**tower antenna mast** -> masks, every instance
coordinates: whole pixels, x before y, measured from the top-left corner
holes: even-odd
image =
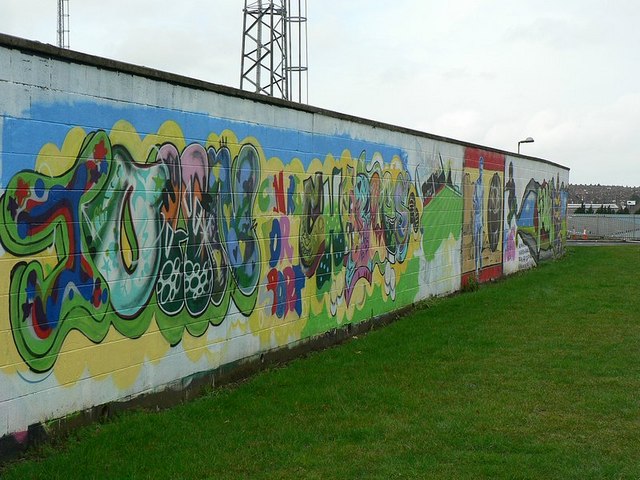
[[[308,103],[308,53],[307,30],[307,0],[287,0],[287,38],[289,43],[288,47],[287,78],[290,95],[289,99],[301,103]]]
[[[58,12],[57,19],[58,23],[57,32],[57,41],[58,47],[67,49],[70,47],[69,38],[69,0],[58,0]]]
[[[308,101],[307,62],[307,31],[306,0],[245,0],[243,30],[240,88],[262,94],[300,102]]]

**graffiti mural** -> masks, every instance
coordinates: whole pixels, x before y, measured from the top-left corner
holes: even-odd
[[[232,317],[249,319],[247,329],[271,345],[273,332],[284,326],[276,345],[289,338],[316,334],[343,322],[359,321],[372,313],[363,307],[368,300],[391,311],[399,298],[403,305],[429,293],[428,285],[444,282],[432,292],[451,292],[472,277],[481,282],[501,276],[503,263],[524,267],[563,253],[566,195],[558,177],[539,182],[532,178],[523,189],[515,180],[512,161],[505,180],[505,155],[471,148],[464,149],[464,162],[460,168],[436,152],[430,168],[417,167],[412,178],[400,155],[386,159],[378,152],[354,155],[347,149],[338,156],[329,153],[304,165],[298,158],[267,157],[256,138],[238,141],[232,132],[210,135],[206,142],[177,141],[159,135],[148,137],[146,150],[131,147],[113,132],[99,130],[84,134],[73,161],[56,174],[39,169],[17,171],[9,180],[0,201],[2,216],[0,239],[5,250],[16,258],[10,277],[9,318],[16,349],[32,372],[46,372],[54,366],[70,332],[77,331],[92,342],[101,343],[111,329],[130,339],[142,337],[154,324],[169,347],[179,345],[186,335],[199,337]]]
[[[250,316],[258,305],[278,320],[310,313],[303,300],[313,297],[317,312],[331,317],[346,312],[349,317],[382,284],[385,298],[394,301],[402,266],[410,256],[410,242],[419,243],[422,203],[410,176],[398,160],[387,163],[377,154],[368,163],[365,152],[353,159],[347,150],[340,159],[329,157],[308,170],[263,172],[264,157],[258,144],[248,142],[235,146],[235,154],[223,139],[216,144],[191,143],[181,149],[169,141],[153,145],[146,158],[136,158],[126,146],[112,142],[106,131],[95,131],[85,137],[72,166],[61,175],[52,176],[33,170],[22,170],[12,177],[0,202],[3,218],[0,239],[8,253],[28,259],[17,263],[11,274],[10,319],[17,350],[33,371],[48,371],[55,363],[66,336],[75,329],[94,342],[101,342],[111,327],[133,339],[145,334],[153,318],[166,341],[173,346],[182,340],[185,330],[192,336],[201,336],[210,326],[222,324],[231,305],[244,316]],[[49,263],[27,258],[49,251]],[[264,285],[263,301],[259,301],[259,285]]]
[[[5,250],[17,259],[11,273],[9,303],[11,329],[18,353],[33,372],[46,372],[54,366],[68,334],[76,330],[94,343],[101,343],[111,328],[133,340],[147,333],[153,321],[169,347],[180,344],[186,333],[195,338],[220,325],[232,313],[249,319],[249,328],[269,344],[273,328],[302,319],[295,336],[313,335],[341,323],[366,318],[365,302],[374,300],[390,311],[400,295],[403,305],[426,293],[425,286],[443,280],[447,286],[434,291],[451,291],[472,276],[481,282],[501,276],[503,262],[519,262],[520,267],[562,254],[566,196],[558,178],[540,182],[531,179],[522,192],[517,191],[512,162],[504,179],[505,157],[498,153],[466,148],[461,172],[438,153],[428,176],[417,167],[413,179],[399,155],[386,160],[379,153],[352,155],[350,151],[315,159],[305,167],[298,158],[267,158],[258,140],[212,135],[207,142],[176,142],[158,135],[142,157],[139,150],[118,142],[118,136],[99,130],[84,135],[73,162],[55,175],[40,170],[22,170],[12,175],[0,200],[3,215],[0,239]]]
[[[304,334],[311,335],[346,321],[356,321],[366,315],[365,302],[377,298],[390,309],[397,297],[397,285],[413,257],[412,252],[419,247],[421,210],[416,189],[400,159],[396,156],[386,163],[378,152],[369,157],[363,150],[356,158],[346,149],[339,158],[328,154],[322,161],[314,160],[305,170],[295,161],[287,166],[287,175],[281,170],[284,166],[280,161],[272,159],[268,170],[273,172],[263,179],[258,196],[259,210],[270,214],[271,221],[260,222],[265,251],[269,257],[265,299],[262,303],[273,317],[280,319],[313,316],[305,325]],[[274,319],[264,318],[263,325]]]
[[[345,169],[334,168],[329,178],[324,178],[322,172],[317,172],[303,181],[304,189],[302,219],[299,237],[299,248],[302,267],[307,277],[315,276],[318,293],[325,291],[330,287],[328,280],[344,268],[345,278],[344,301],[349,304],[357,283],[361,280],[371,283],[374,269],[385,272],[387,264],[403,263],[407,258],[410,236],[418,233],[420,215],[416,201],[416,192],[406,172],[401,171],[394,175],[391,171],[383,171],[383,166],[379,162],[366,166],[364,152],[357,161],[355,167],[349,166]],[[390,296],[395,297],[395,281],[388,284]]]
[[[513,163],[509,167],[510,178],[506,185],[508,200],[505,229],[506,244],[505,251],[505,262],[515,262],[520,269],[537,265],[541,260],[562,256],[566,237],[566,215],[567,193],[565,186],[558,177],[540,181],[530,178],[524,187],[519,203],[516,196],[516,187],[513,178]]]
[[[230,296],[242,312],[250,312],[255,301],[261,261],[254,230],[253,199],[260,170],[255,148],[246,144],[232,160],[227,149],[189,145],[181,154],[170,144],[158,146],[144,162],[135,161],[124,146],[112,145],[106,132],[98,131],[87,136],[72,168],[62,176],[51,177],[32,171],[23,171],[12,178],[1,200],[4,228],[0,230],[0,238],[7,251],[19,256],[33,255],[53,246],[58,261],[54,268],[46,273],[40,261],[20,262],[14,267],[11,278],[11,322],[19,352],[34,370],[46,370],[52,366],[66,334],[76,328],[93,341],[101,342],[111,323],[124,335],[134,338],[145,332],[150,317],[137,318],[156,293],[157,306],[169,316],[174,316],[186,307],[189,319],[201,316],[210,304],[225,311]],[[180,340],[184,327],[197,336],[206,329],[202,322],[178,322],[159,316],[157,320],[166,339],[173,345]]]
[[[503,213],[504,155],[477,149],[467,148],[465,152],[463,184],[464,193],[463,246],[462,284],[466,283],[468,278],[472,277],[481,282],[497,278],[502,275],[503,223],[502,217]]]

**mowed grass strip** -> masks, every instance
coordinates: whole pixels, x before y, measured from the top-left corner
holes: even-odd
[[[479,291],[443,299],[393,324],[333,348],[258,375],[241,384],[219,390],[187,404],[159,413],[131,412],[104,424],[82,428],[60,446],[46,446],[31,452],[28,460],[11,465],[2,473],[2,479],[51,478],[317,479],[474,478],[640,478],[640,246],[571,248],[565,258],[495,284],[482,286]]]

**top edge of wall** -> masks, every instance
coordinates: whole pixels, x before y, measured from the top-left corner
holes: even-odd
[[[70,62],[92,66],[103,69],[132,74],[150,79],[187,87],[214,92],[223,95],[250,100],[260,103],[292,109],[314,114],[320,114],[330,117],[378,128],[383,128],[388,130],[456,144],[466,147],[477,148],[516,157],[534,160],[570,171],[568,167],[542,158],[524,155],[447,137],[427,133],[409,128],[363,118],[321,108],[249,92],[235,88],[142,66],[62,48],[53,45],[0,33],[0,45],[5,47],[40,56]]]

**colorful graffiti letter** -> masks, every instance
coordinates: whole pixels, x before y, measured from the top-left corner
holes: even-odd
[[[154,316],[163,335],[171,345],[179,344],[185,329],[192,335],[202,335],[209,325],[222,322],[231,298],[241,312],[248,315],[255,306],[261,261],[253,211],[260,170],[259,154],[253,145],[243,145],[233,160],[227,147],[213,148],[191,143],[181,153],[172,143],[155,146],[146,161],[138,163],[123,145],[113,145],[104,131],[88,134],[73,166],[61,176],[52,177],[33,171],[24,171],[13,176],[1,200],[4,229],[0,229],[0,239],[8,252],[18,256],[37,255],[38,259],[18,263],[12,272],[10,306],[13,335],[19,352],[33,371],[45,371],[51,368],[69,331],[76,329],[95,342],[101,342],[112,325],[126,337],[135,338],[147,331],[152,315],[144,309],[154,299],[161,310]]]
[[[84,218],[85,206],[99,197],[109,179],[111,150],[110,142],[104,132],[98,132],[86,138],[73,168],[62,176],[53,178],[31,171],[21,172],[12,178],[1,201],[4,228],[0,230],[0,237],[6,249],[18,255],[42,254],[45,261],[34,260],[17,264],[12,273],[10,296],[10,317],[15,341],[19,351],[33,370],[42,371],[49,369],[55,361],[57,353],[67,333],[73,328],[81,329],[92,341],[100,341],[108,330],[100,323],[109,303],[109,291],[94,261],[96,250],[93,233]]]

